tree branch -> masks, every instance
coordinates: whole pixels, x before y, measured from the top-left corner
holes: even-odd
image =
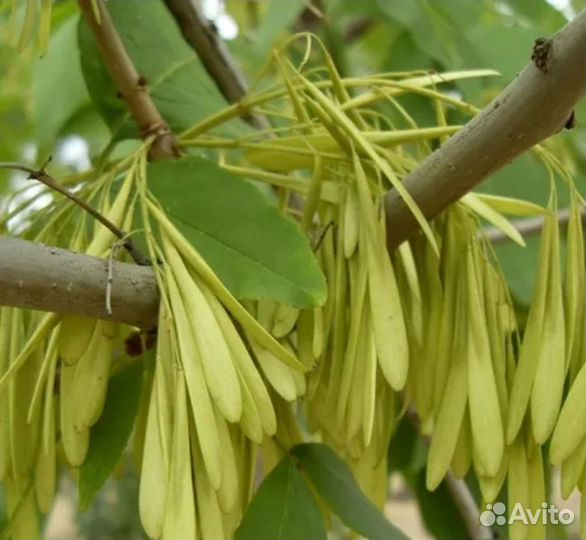
[[[247,83],[223,41],[218,36],[214,26],[204,16],[193,0],[165,0],[167,7],[175,19],[186,42],[194,49],[205,68],[226,100],[230,103],[237,103],[244,97],[248,90]],[[271,127],[266,117],[259,115],[243,115],[244,119],[257,129],[267,129]]]
[[[545,68],[537,66],[542,63],[540,54],[535,63],[531,61],[505,90],[444,145],[427,158],[420,166],[405,179],[404,184],[427,218],[431,219],[494,172],[540,142],[562,129],[586,89],[586,12],[582,11],[577,17],[553,37]],[[394,189],[387,194],[385,203],[388,245],[391,250],[411,236],[418,228],[415,218]]]
[[[177,22],[185,40],[195,51],[227,101],[231,103],[237,102],[247,93],[247,83],[235,64],[226,46],[218,36],[213,26],[205,17],[200,10],[192,0],[164,0],[167,7]]]
[[[28,173],[28,179],[33,179],[39,181],[50,189],[59,193],[74,203],[108,229],[115,237],[119,239],[124,247],[128,252],[136,263],[140,265],[148,265],[151,263],[147,259],[134,244],[126,232],[119,228],[106,217],[96,210],[89,204],[60,184],[55,178],[48,174],[45,168],[46,164],[37,170],[27,166],[17,163],[8,163],[0,162],[0,168],[18,170]]]
[[[480,514],[476,500],[467,483],[463,480],[456,478],[450,469],[441,482],[448,491],[461,517],[467,531],[469,540],[490,540],[494,538],[492,528],[482,526],[479,520]],[[421,419],[413,408],[407,408],[406,416],[424,443],[429,447],[430,441],[430,435],[422,433],[421,424]]]
[[[584,11],[554,38],[552,63],[546,75],[530,64],[504,92],[445,145],[429,157],[406,181],[408,187],[429,218],[434,216],[490,173],[561,128],[584,90],[586,15]],[[84,314],[90,317],[105,317],[106,261],[99,261],[87,256],[69,253],[63,258],[77,271],[63,273],[53,270],[49,279],[34,272],[54,265],[53,255],[45,248],[28,245],[28,257],[14,256],[11,252],[16,240],[0,237],[0,305],[12,305],[42,310]],[[114,270],[117,283],[112,291],[113,319],[135,324],[149,324],[154,323],[158,298],[152,268],[117,264]],[[391,249],[417,230],[410,211],[391,192],[387,198],[387,223]],[[53,283],[58,291],[67,290],[70,275],[76,286],[76,294],[61,298],[50,292]]]
[[[586,14],[582,13],[554,37],[551,57],[547,62],[547,71],[530,63],[506,90],[445,145],[433,154],[405,180],[405,185],[430,220],[490,174],[563,127],[573,108],[585,90],[585,58]],[[112,316],[108,315],[106,304],[108,261],[9,237],[0,237],[0,304],[119,321],[142,327],[151,327],[157,323],[159,296],[152,268],[116,262],[112,269]],[[145,132],[156,129],[163,158],[175,155],[175,142],[143,86],[101,1],[101,24],[95,20],[89,0],[78,0],[95,35],[105,60],[134,117]],[[410,236],[417,228],[414,218],[402,201],[394,192],[389,192],[386,202],[389,248],[393,248]],[[490,538],[489,532],[478,525],[478,509],[466,485],[448,474],[446,483],[463,517],[472,538]],[[223,58],[216,83],[234,68]],[[166,0],[167,5],[192,5],[188,0]],[[237,91],[237,77],[230,84],[235,85],[228,92]],[[208,42],[205,46],[214,49]]]
[[[444,480],[445,484],[451,495],[465,524],[470,540],[491,540],[493,537],[491,528],[481,525],[479,520],[480,514],[477,503],[466,483],[462,480],[457,479],[449,470]]]
[[[350,44],[357,40],[361,38],[374,26],[375,22],[372,18],[363,18],[352,21],[344,30],[343,33],[343,40],[345,44]]]
[[[0,235],[0,305],[11,306],[118,321],[145,328],[155,325],[157,321],[159,295],[152,267],[116,262],[112,266],[111,302],[112,316],[108,315],[106,301],[108,270],[108,261],[86,255],[76,254],[66,250]]]
[[[148,92],[147,83],[136,69],[126,50],[121,38],[116,29],[108,10],[104,7],[103,0],[97,0],[96,5],[99,12],[99,21],[92,5],[92,0],[78,0],[79,5],[85,19],[93,33],[105,64],[121,95],[125,101],[131,114],[137,123],[143,137],[156,136],[149,153],[149,158],[153,160],[176,157],[180,154],[174,135],[170,131],[165,121],[157,109]]]
[[[544,223],[544,217],[540,216],[514,221],[513,225],[521,235],[523,237],[527,237],[539,234],[543,227]],[[486,238],[494,244],[502,243],[510,240],[510,237],[503,233],[502,230],[496,227],[488,227],[482,233]],[[571,214],[570,208],[563,208],[557,212],[558,223],[562,226],[566,225],[569,221]],[[583,227],[586,226],[586,208],[582,208],[581,215]]]

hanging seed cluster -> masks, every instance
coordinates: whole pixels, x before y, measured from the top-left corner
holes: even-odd
[[[550,174],[551,194],[547,207],[502,197],[469,194],[429,224],[401,182],[431,150],[432,141],[443,142],[461,126],[446,124],[446,107],[474,114],[475,108],[436,90],[435,85],[462,78],[492,75],[490,71],[388,74],[363,78],[341,79],[326,52],[323,70],[304,70],[313,39],[304,35],[308,48],[300,66],[294,66],[283,52],[276,52],[271,67],[279,82],[190,128],[179,137],[181,147],[213,150],[225,170],[274,187],[281,211],[297,221],[312,243],[329,288],[325,305],[301,310],[269,300],[238,302],[170,220],[148,188],[146,163],[149,140],[127,158],[63,181],[124,231],[131,231],[137,215],[161,293],[155,362],[134,438],[140,465],[139,515],[150,538],[231,538],[253,493],[258,451],[266,467],[296,443],[313,439],[327,443],[348,461],[365,492],[382,507],[387,495],[387,449],[398,420],[408,414],[428,441],[427,488],[434,491],[449,471],[459,478],[474,470],[485,503],[494,502],[506,482],[509,498],[535,510],[547,499],[543,462],[561,467],[562,497],[584,490],[586,373],[584,240],[580,214],[584,202],[558,161],[541,147],[534,151]],[[54,499],[58,458],[74,469],[85,463],[92,428],[103,410],[108,382],[131,328],[111,322],[0,308],[0,478],[4,483],[13,537],[38,537],[38,509],[47,513]],[[1,225],[20,220],[22,237],[109,259],[116,241],[112,233],[66,200],[55,197],[42,209],[33,209],[37,194],[5,216]],[[544,215],[535,292],[523,334],[508,289],[482,225],[487,221],[522,245],[523,240],[506,216]],[[420,223],[422,233],[387,254],[383,194],[395,188]],[[273,117],[277,129],[235,138],[220,137],[212,130],[245,110]],[[404,94],[424,96],[436,109],[437,126],[419,127],[400,102]],[[558,188],[570,192],[571,210],[564,261],[560,251],[560,231],[556,217]],[[510,530],[511,539],[545,538],[544,525],[516,524]],[[378,110],[381,103],[393,108],[410,127],[400,130]]]

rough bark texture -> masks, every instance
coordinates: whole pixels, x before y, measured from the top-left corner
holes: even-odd
[[[142,327],[150,327],[157,323],[159,296],[152,268],[119,262],[114,262],[112,276],[112,317],[108,317],[106,309],[106,294],[108,271],[108,261],[40,244],[4,236],[0,240],[0,305],[12,306],[119,321]]]

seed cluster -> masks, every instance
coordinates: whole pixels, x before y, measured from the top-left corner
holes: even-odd
[[[490,74],[485,72],[389,74],[358,79],[341,79],[326,53],[326,78],[318,79],[277,53],[273,68],[279,84],[246,98],[251,113],[258,109],[278,119],[280,127],[270,132],[223,138],[211,131],[239,114],[233,107],[193,126],[178,139],[184,149],[203,148],[217,152],[221,166],[232,173],[273,186],[281,212],[297,222],[311,242],[328,284],[326,304],[299,309],[267,299],[237,300],[149,192],[146,163],[150,141],[122,160],[103,165],[100,171],[65,179],[64,183],[123,231],[132,231],[137,216],[161,294],[155,356],[134,438],[140,469],[139,511],[144,528],[151,538],[232,538],[254,490],[259,451],[266,469],[296,443],[313,439],[327,443],[346,459],[367,496],[382,506],[387,496],[387,449],[400,417],[416,417],[420,432],[431,440],[427,460],[427,488],[436,489],[449,470],[460,479],[473,469],[485,503],[494,502],[507,479],[508,497],[531,508],[545,500],[544,462],[561,466],[562,496],[567,497],[576,486],[583,491],[586,424],[584,237],[580,214],[584,202],[558,161],[541,147],[534,151],[551,174],[551,195],[547,208],[510,198],[469,194],[429,224],[401,182],[432,151],[432,141],[441,143],[460,128],[445,121],[448,108],[474,114],[475,108],[429,87],[448,80]],[[2,307],[0,311],[0,478],[4,483],[15,537],[38,537],[38,508],[48,513],[54,499],[58,456],[74,469],[85,463],[92,429],[103,410],[109,378],[122,361],[143,361],[141,356],[124,357],[125,343],[137,330],[116,323]],[[505,215],[544,215],[535,292],[523,333],[509,290],[489,241],[483,236],[483,222],[494,224],[518,244],[524,241]],[[108,259],[116,238],[68,201],[54,197],[47,207],[33,210],[34,197],[2,219],[27,218],[22,236]],[[396,189],[420,223],[422,232],[389,255],[386,246],[383,200],[388,189]],[[437,126],[419,128],[399,100],[403,94],[423,96],[436,111]],[[569,191],[572,206],[563,266],[556,210],[559,184]],[[542,525],[513,524],[510,538],[546,537]],[[381,114],[380,104],[390,107],[392,114]]]

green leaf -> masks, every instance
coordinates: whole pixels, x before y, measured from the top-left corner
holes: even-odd
[[[419,509],[426,528],[437,540],[468,539],[469,535],[460,513],[447,487],[443,481],[434,492],[429,492],[426,487],[426,473],[424,468],[414,474],[406,476],[408,482],[417,499],[419,505]]]
[[[388,469],[389,473],[397,471],[405,474],[416,473],[424,468],[427,460],[427,447],[417,432],[412,421],[405,415],[400,421],[392,437],[388,450]]]
[[[197,248],[234,295],[239,298],[256,299],[272,299],[298,307],[316,306],[324,302],[326,295],[325,280],[307,240],[294,222],[282,216],[260,191],[248,181],[225,171],[214,163],[202,157],[189,156],[180,160],[155,162],[148,167],[149,187],[173,222],[190,242]]]
[[[385,517],[364,494],[360,489],[349,468],[330,448],[322,444],[303,444],[295,447],[291,451],[300,461],[301,466],[307,474],[321,497],[346,525],[364,537],[374,540],[408,539],[403,532],[388,521]]]
[[[444,67],[457,68],[462,65],[459,49],[461,42],[461,36],[452,18],[442,7],[439,2],[423,2],[416,0],[405,0],[393,3],[383,0],[379,0],[378,5],[384,15],[400,23],[408,31],[419,48],[426,53],[428,57],[441,63]],[[460,7],[464,8],[466,4],[471,4],[462,0],[457,0]]]
[[[472,45],[479,58],[480,65],[496,69],[501,73],[505,81],[512,80],[520,70],[529,60],[535,36],[535,29],[519,26],[509,27],[497,23],[480,25],[465,30],[464,34]],[[491,82],[498,88],[502,88],[503,81],[496,79]]]
[[[248,507],[240,525],[235,534],[235,540],[323,540],[327,539],[323,516],[316,500],[310,489],[300,474],[294,462],[288,455],[283,459],[263,481]]]
[[[86,460],[80,469],[79,478],[79,504],[82,509],[87,509],[97,493],[118,463],[133,427],[138,408],[142,386],[143,363],[138,361],[131,364],[112,376],[110,380],[104,409],[99,420],[91,429],[90,444]]]
[[[539,236],[526,238],[526,247],[521,247],[507,240],[499,244],[494,246],[498,259],[509,287],[515,300],[524,306],[529,306],[531,303],[535,281],[536,282],[539,245]]]
[[[535,30],[542,35],[546,35],[555,32],[567,23],[567,21],[563,14],[546,0],[506,0],[507,6],[515,12],[516,17],[523,16],[529,18],[531,22],[535,24]],[[576,11],[584,8],[584,0],[578,0],[581,5]],[[540,35],[536,33],[537,38]]]
[[[90,100],[81,71],[76,31],[78,20],[77,16],[67,20],[59,27],[51,38],[48,51],[46,56],[36,61],[33,70],[33,81],[32,86],[34,122],[37,140],[42,148],[52,147],[62,127],[83,107],[89,104]]]
[[[411,32],[404,30],[396,31],[397,25],[390,22],[382,27],[381,39],[388,39],[391,27],[396,33],[391,47],[385,47],[379,54],[384,55],[383,62],[383,67],[399,71],[405,70],[430,69],[435,65],[433,59],[428,57],[414,41]],[[408,110],[417,112],[417,108],[409,109]]]
[[[161,0],[109,0],[105,5],[110,13],[137,71],[146,78],[148,90],[155,104],[173,132],[179,132],[208,116],[226,107],[226,102],[194,52],[185,42],[175,21]],[[131,119],[124,102],[117,94],[117,90],[112,82],[94,39],[86,23],[82,20],[79,26],[79,40],[82,68],[90,95],[112,132],[115,139],[139,137],[137,124]],[[223,127],[234,133],[249,129],[242,122],[237,121]]]

